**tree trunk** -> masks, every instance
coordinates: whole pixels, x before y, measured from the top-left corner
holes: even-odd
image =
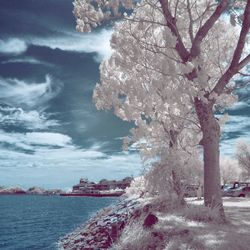
[[[224,218],[224,212],[223,208],[221,192],[221,188],[219,158],[220,154],[219,152],[220,130],[220,125],[218,124],[218,120],[214,117],[213,110],[213,103],[211,102],[205,103],[196,97],[195,102],[195,107],[198,118],[200,123],[203,136],[201,143],[203,147],[204,165],[204,200],[205,206],[216,207],[220,207],[221,214]]]
[[[177,167],[176,165],[177,169],[173,168],[172,173],[173,188],[177,196],[180,200],[180,204],[182,205],[186,204],[185,200],[184,199],[184,195],[179,172],[178,165]],[[172,153],[177,152],[176,147],[177,149],[177,142],[178,132],[173,130],[170,130],[170,141],[169,146]],[[177,160],[177,166],[178,164],[178,158]],[[176,157],[178,157],[177,154]]]

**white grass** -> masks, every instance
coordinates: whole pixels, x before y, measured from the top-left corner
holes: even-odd
[[[143,218],[131,225],[127,226],[119,241],[114,249],[124,250],[135,249],[139,250],[144,249],[175,250],[179,249],[210,250],[246,250],[250,249],[250,198],[223,198],[224,206],[227,219],[227,222],[223,224],[218,222],[218,214],[216,209],[211,209],[203,207],[203,201],[191,199],[188,199],[188,208],[174,210],[167,212],[155,212],[159,220],[157,224],[151,229],[144,230],[142,226]],[[163,239],[152,237],[153,232],[163,235]],[[152,246],[155,248],[148,248]]]

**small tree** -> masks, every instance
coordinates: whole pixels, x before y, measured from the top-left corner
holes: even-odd
[[[170,151],[165,154],[165,158],[162,158],[160,162],[156,162],[148,171],[145,176],[146,186],[149,192],[153,194],[160,194],[163,196],[177,198],[182,202],[184,193],[184,189],[186,185],[190,185],[192,184],[197,185],[202,182],[203,172],[202,163],[197,152],[193,152],[190,154],[183,150],[182,151],[178,150],[177,154]],[[172,171],[176,171],[178,178],[181,182],[181,187],[175,184],[175,179],[172,178]],[[166,200],[170,200],[169,198]]]
[[[249,179],[250,177],[250,145],[249,145],[245,143],[240,143],[237,147],[237,151],[236,155],[238,162],[238,163],[241,168],[243,172],[244,179]]]
[[[240,172],[239,166],[236,160],[230,158],[222,157],[220,161],[221,181],[223,184],[224,185],[230,182],[239,181],[240,175],[241,170]]]

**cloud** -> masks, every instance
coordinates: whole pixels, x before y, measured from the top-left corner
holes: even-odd
[[[98,32],[93,32],[85,34],[84,33],[68,32],[64,32],[63,35],[43,38],[39,37],[28,37],[24,39],[15,38],[11,38],[5,41],[0,39],[0,53],[18,55],[24,53],[27,49],[30,44],[38,46],[44,46],[48,47],[52,49],[60,49],[66,51],[86,52],[87,53],[95,52],[98,55],[94,58],[99,62],[108,58],[112,52],[110,45],[110,39],[113,32],[111,29],[104,29]],[[24,59],[11,59],[3,63],[17,62],[40,63],[40,62],[35,59],[29,58]]]
[[[138,154],[118,153],[109,155],[99,151],[97,145],[87,149],[80,148],[74,145],[72,139],[67,135],[58,133],[46,132],[35,132],[23,134],[21,133],[7,133],[0,130],[0,142],[14,146],[12,147],[0,147],[0,155],[1,161],[0,170],[5,174],[0,175],[0,181],[2,185],[12,185],[10,184],[21,185],[25,184],[27,188],[30,185],[37,185],[47,187],[69,187],[78,182],[80,177],[84,176],[92,180],[97,181],[103,178],[114,179],[121,178],[132,175],[138,175],[141,170],[141,161]],[[32,151],[32,154],[24,152],[26,151]],[[16,148],[24,149],[18,151]]]
[[[250,107],[250,105],[248,103],[241,101],[240,101],[236,103],[231,107],[230,106],[229,110],[234,110],[232,111],[239,110],[240,110],[247,107]]]
[[[14,58],[4,61],[0,62],[3,64],[19,63],[23,63],[36,64],[40,64],[51,67],[53,66],[53,64],[46,62],[38,60],[32,57],[25,57],[23,58]]]
[[[220,145],[221,157],[226,156],[231,157],[229,158],[234,158],[236,153],[237,147],[238,144],[243,141],[249,144],[250,144],[250,139],[249,135],[246,137],[240,137],[236,139],[228,139],[221,142]]]
[[[44,109],[48,105],[47,102],[53,98],[58,95],[63,85],[59,82],[53,79],[53,81],[51,76],[47,75],[45,78],[45,82],[39,83],[33,82],[29,82],[16,79],[8,79],[0,78],[0,88],[1,90],[0,95],[0,99],[7,104],[12,105],[17,107],[32,108],[39,107],[37,108]]]
[[[15,149],[18,148],[22,151],[29,150],[33,152],[37,152],[41,149],[42,150],[45,146],[49,149],[52,147],[67,148],[67,147],[71,148],[73,147],[71,138],[69,136],[62,134],[58,133],[46,132],[39,132],[17,133],[7,133],[2,130],[0,130],[0,142],[5,145],[9,145],[9,148]]]
[[[221,146],[221,151],[222,155],[234,156],[235,152],[236,146],[239,140],[243,139],[250,143],[250,117],[246,116],[235,115],[233,116],[229,116],[229,121],[223,126],[222,127],[222,140],[220,144]]]
[[[3,132],[5,131],[0,130],[0,145],[3,145],[5,149],[7,144],[9,149],[10,148],[14,150],[19,149],[17,150],[26,151],[32,151],[32,147],[24,142],[23,140],[20,140],[20,138],[22,135],[23,134],[10,133],[10,134]],[[4,155],[2,155],[2,157],[3,158]],[[2,160],[1,158],[1,162]]]
[[[22,129],[31,130],[44,130],[49,128],[54,127],[59,125],[58,121],[53,119],[49,119],[49,116],[44,113],[38,113],[40,112],[34,110],[30,111],[25,111],[21,108],[16,108],[11,106],[0,104],[0,127],[10,127],[10,126],[17,129],[18,130]]]
[[[24,140],[25,143],[31,145],[39,145],[52,146],[63,147],[67,147],[71,145],[71,139],[69,136],[62,134],[58,133],[46,132],[32,132],[30,133],[26,133]]]
[[[95,152],[82,151],[84,152],[76,152],[63,149],[55,149],[33,154],[26,154],[14,151],[11,152],[6,150],[0,150],[1,155],[5,155],[7,157],[2,158],[0,167],[2,175],[0,175],[0,181],[2,185],[10,186],[11,185],[17,186],[18,185],[26,187],[33,186],[41,186],[47,188],[51,188],[56,187],[60,188],[71,187],[77,183],[81,177],[85,177],[92,181],[98,181],[103,178],[112,179],[121,179],[130,175],[139,176],[142,167],[139,155],[133,154],[126,156],[125,160],[121,161],[121,155],[114,155],[105,158],[85,157],[86,153],[90,156]],[[97,152],[94,154],[101,154]]]
[[[7,40],[0,40],[0,53],[6,54],[10,54],[17,55],[24,53],[27,49],[27,43],[24,41],[20,39],[16,38],[11,38]]]
[[[32,131],[37,130],[39,131],[48,129],[59,125],[58,121],[54,119],[51,119],[51,114],[43,112],[49,107],[49,101],[58,95],[62,87],[61,83],[55,80],[50,76],[46,76],[44,82],[38,82],[24,81],[16,79],[9,79],[0,78],[0,101],[0,128],[10,131]]]
[[[234,157],[235,152],[236,148],[236,144],[237,144],[235,140],[236,139],[228,139],[226,140],[221,142],[220,145],[221,157],[226,156],[230,157]]]
[[[93,52],[97,53],[96,61],[100,61],[107,58],[111,55],[112,51],[110,45],[110,39],[113,31],[111,30],[104,29],[100,31],[85,34],[71,33],[65,33],[65,36],[57,37],[49,37],[45,39],[36,37],[37,38],[31,38],[30,41],[33,45],[46,46],[55,49],[57,48],[63,50],[69,51],[86,52],[88,53]]]
[[[235,116],[229,116],[229,119],[227,123],[222,127],[222,131],[226,134],[234,132],[239,132],[243,134],[249,134],[250,132],[249,130],[250,126],[250,117],[237,115],[233,115]]]

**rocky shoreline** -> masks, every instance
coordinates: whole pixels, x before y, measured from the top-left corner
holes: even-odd
[[[109,249],[116,242],[125,226],[131,219],[140,205],[140,202],[136,199],[129,199],[121,198],[119,202],[104,209],[99,212],[85,224],[81,226],[71,233],[62,238],[59,243],[59,249],[72,250],[98,250]]]

